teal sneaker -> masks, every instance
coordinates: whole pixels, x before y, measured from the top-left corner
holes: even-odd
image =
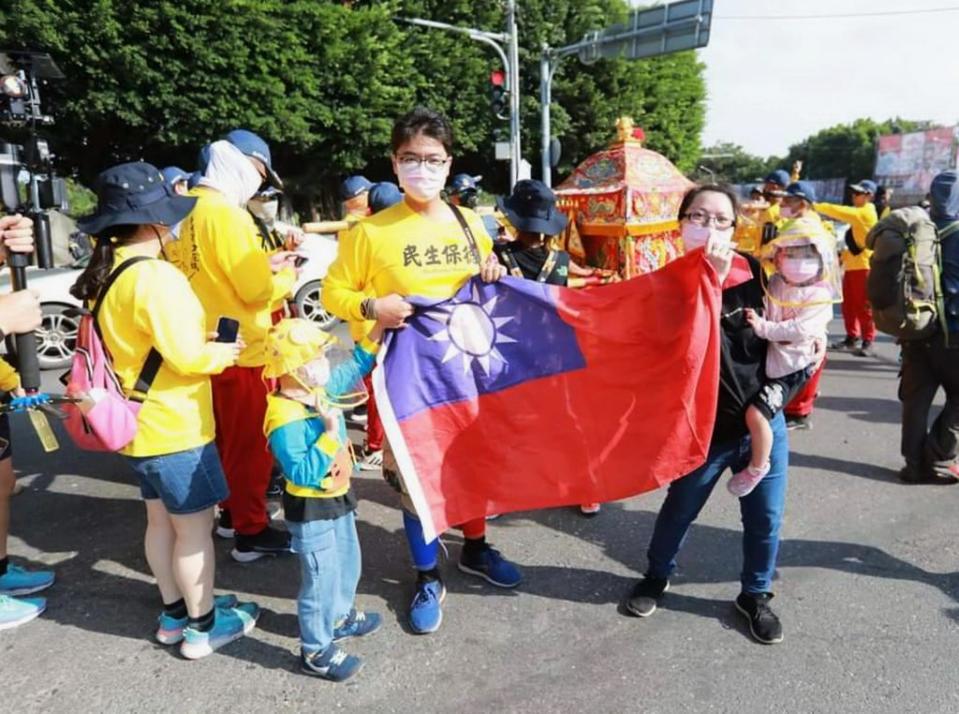
[[[255,627],[260,610],[256,603],[240,603],[233,608],[216,608],[214,626],[209,632],[201,632],[187,626],[184,631],[180,651],[185,658],[193,660],[208,656],[216,650],[251,632]]]
[[[0,594],[0,630],[11,629],[36,618],[46,609],[46,598],[15,598]]]
[[[333,635],[333,642],[335,643],[350,639],[368,636],[378,631],[382,625],[382,618],[379,613],[359,611],[353,609],[350,614],[342,623],[335,627]]]
[[[163,611],[158,618],[158,627],[154,638],[162,645],[174,645],[180,643],[183,639],[183,633],[188,624],[188,618],[174,618]],[[237,597],[231,594],[216,596],[214,600],[214,608],[234,608],[238,603]]]
[[[30,571],[13,564],[9,564],[6,573],[0,577],[0,595],[19,596],[39,592],[51,586],[54,582],[55,576],[52,571]]]

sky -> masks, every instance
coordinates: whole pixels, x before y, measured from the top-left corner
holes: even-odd
[[[703,146],[729,140],[760,156],[784,155],[790,145],[826,127],[863,117],[927,119],[949,126],[959,124],[959,0],[806,0],[799,2],[776,0],[714,0],[714,17],[710,44],[698,53],[706,66],[708,104]],[[737,19],[733,18],[823,15],[822,19]],[[881,12],[912,13],[869,17],[864,14]],[[950,12],[916,12],[936,8],[956,8]]]

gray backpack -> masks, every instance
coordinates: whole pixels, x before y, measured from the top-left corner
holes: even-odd
[[[867,295],[872,307],[874,321],[879,330],[903,340],[916,340],[931,337],[935,332],[944,314],[941,283],[941,240],[959,229],[959,223],[953,224],[940,233],[924,209],[917,207],[906,207],[892,212],[873,227],[866,239],[866,246],[874,251],[870,261],[870,273],[867,280]]]

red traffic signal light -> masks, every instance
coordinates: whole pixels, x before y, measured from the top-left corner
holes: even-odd
[[[493,70],[490,75],[491,107],[494,115],[499,119],[504,120],[508,118],[508,93],[506,90],[506,73],[502,70]]]
[[[501,87],[505,87],[506,76],[505,71],[497,69],[492,71],[490,77],[490,81],[493,86]]]

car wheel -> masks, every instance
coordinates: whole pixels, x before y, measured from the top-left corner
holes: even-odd
[[[294,299],[299,316],[311,320],[323,329],[329,329],[337,323],[337,318],[325,310],[322,304],[322,281],[316,280],[305,284],[297,293]]]
[[[65,368],[70,366],[76,347],[80,319],[79,315],[65,314],[76,309],[58,304],[42,304],[42,326],[36,330],[36,335],[39,367],[44,370]]]

